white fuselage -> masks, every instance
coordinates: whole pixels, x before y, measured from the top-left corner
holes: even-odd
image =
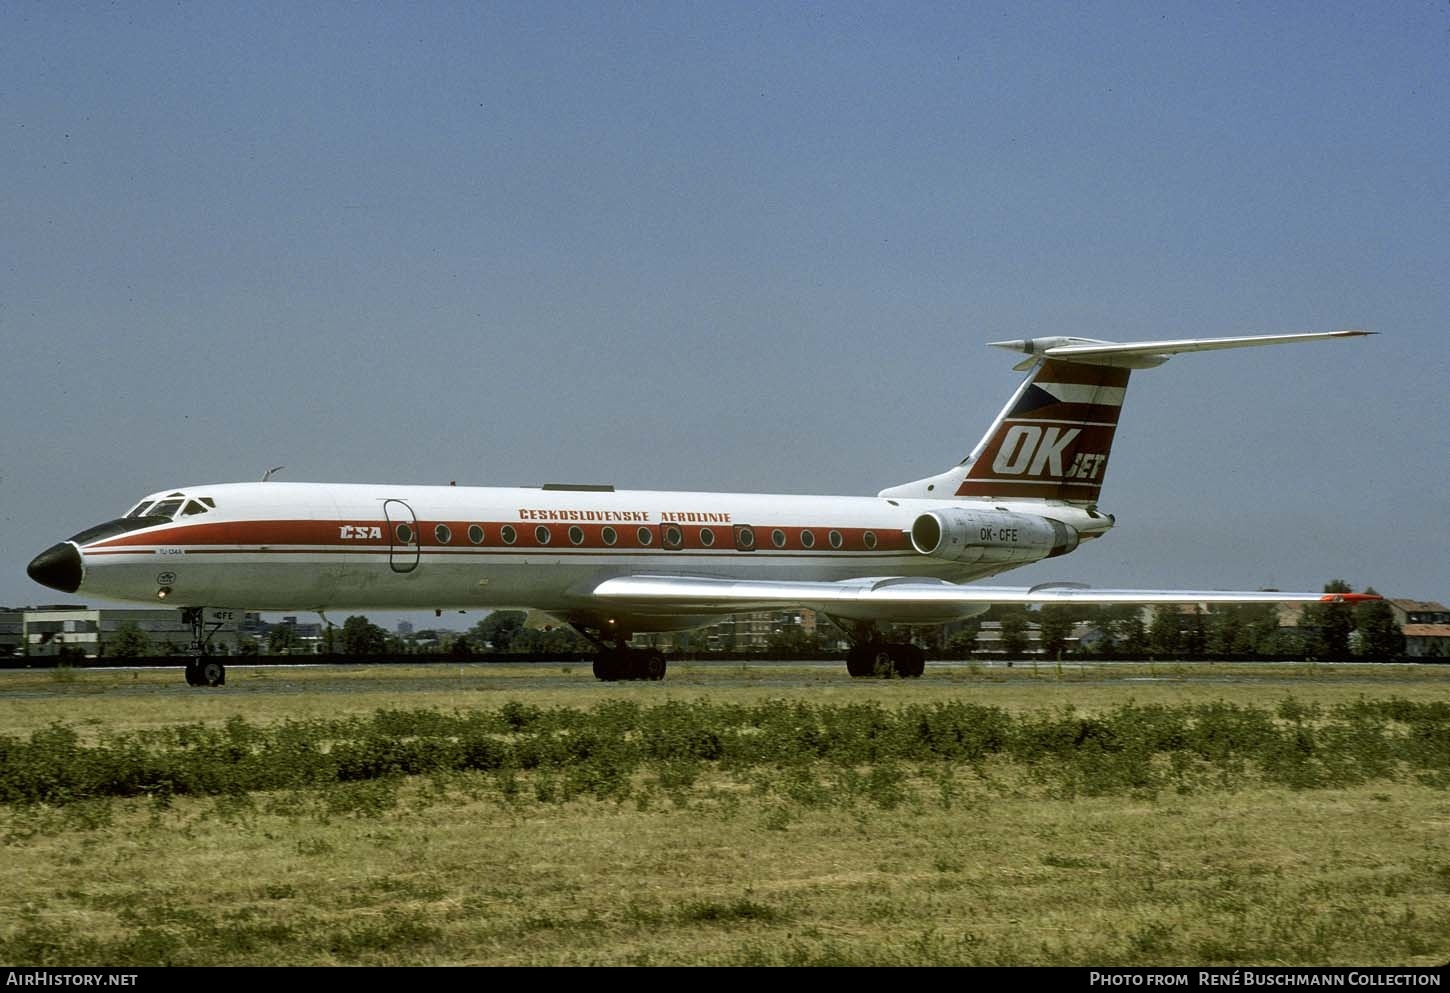
[[[931,577],[957,582],[982,578],[1026,562],[964,563],[921,554],[909,539],[913,523],[922,513],[947,507],[1050,516],[1093,538],[1111,526],[1111,519],[1067,503],[1046,506],[1040,501],[974,501],[654,491],[616,491],[605,488],[519,488],[266,482],[194,486],[156,494],[149,499],[177,498],[204,511],[77,545],[84,565],[79,591],[106,598],[181,606],[225,606],[258,610],[535,608],[567,617],[592,608],[587,592],[614,575],[665,574],[751,579],[832,581],[875,576]],[[691,626],[698,619],[662,617],[640,630]]]

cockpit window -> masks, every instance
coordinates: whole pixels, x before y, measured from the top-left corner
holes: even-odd
[[[180,499],[168,499],[159,502],[150,508],[146,516],[171,518],[181,506],[184,500]]]
[[[215,499],[207,497],[188,498],[179,493],[172,493],[165,499],[158,501],[151,498],[144,499],[125,514],[123,519],[136,519],[146,517],[163,517],[169,519],[175,516],[185,517],[205,513],[216,507]],[[181,509],[181,513],[177,516],[177,509]]]

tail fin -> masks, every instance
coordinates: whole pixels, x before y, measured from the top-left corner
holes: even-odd
[[[1057,500],[1089,505],[1097,503],[1131,370],[1158,367],[1176,353],[1366,335],[1374,332],[1356,330],[1211,339],[1190,339],[1136,343],[1121,343],[1062,337],[992,343],[1031,356],[1015,368],[1032,370],[968,457],[947,473],[880,491],[882,497],[943,497]]]
[[[952,495],[960,497],[1034,498],[1094,504],[1098,499],[1131,370],[1048,359],[1037,362],[1031,373],[964,464],[968,471]]]

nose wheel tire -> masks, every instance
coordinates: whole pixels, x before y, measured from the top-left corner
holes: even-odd
[[[187,661],[185,668],[185,678],[188,685],[197,686],[219,687],[225,685],[225,667],[223,663],[211,658],[195,658]]]
[[[182,610],[184,622],[191,624],[192,640],[190,648],[190,657],[185,666],[185,678],[188,685],[197,686],[219,687],[225,685],[225,665],[215,658],[205,656],[206,646],[215,630],[221,627],[220,622],[208,633],[203,608],[189,607]]]

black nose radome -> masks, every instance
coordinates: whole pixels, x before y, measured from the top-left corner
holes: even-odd
[[[43,585],[67,593],[75,593],[79,588],[82,578],[82,566],[80,554],[74,544],[66,541],[52,546],[33,559],[26,570],[30,578]]]

